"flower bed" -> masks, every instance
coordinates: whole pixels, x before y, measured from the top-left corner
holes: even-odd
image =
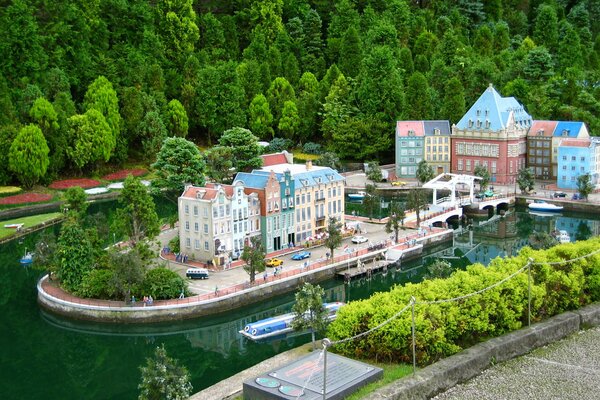
[[[13,186],[2,186],[4,187],[0,187],[0,197],[4,197],[8,196],[15,195],[21,192],[23,190],[19,187]]]
[[[52,199],[52,196],[50,194],[36,193],[24,193],[22,194],[5,197],[0,199],[0,205],[9,205],[31,203],[44,202]]]
[[[124,169],[126,170],[121,170],[104,176],[102,179],[111,181],[116,180],[122,180],[126,179],[128,175],[131,175],[136,177],[145,175],[148,171],[144,169]]]
[[[71,187],[78,186],[82,188],[90,188],[99,186],[101,184],[99,181],[91,179],[82,179],[72,179],[57,181],[53,182],[48,188],[62,190],[67,189]]]

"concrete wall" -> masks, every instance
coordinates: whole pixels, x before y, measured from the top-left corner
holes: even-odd
[[[587,327],[600,325],[600,304],[595,304],[577,311],[567,312],[547,320],[474,346],[461,352],[422,369],[414,375],[396,381],[372,393],[364,398],[369,400],[382,399],[428,399],[452,387],[457,384],[471,379],[495,363],[502,362],[527,353],[534,349],[556,341]]]

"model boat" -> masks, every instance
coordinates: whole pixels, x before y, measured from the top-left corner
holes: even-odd
[[[33,261],[33,255],[35,255],[31,252],[26,252],[24,256],[20,259],[20,264],[23,265],[30,265]]]
[[[563,207],[540,200],[535,200],[535,202],[528,205],[529,209],[532,210],[536,211],[555,212],[562,211]]]
[[[348,194],[348,198],[352,200],[363,200],[366,195],[366,194],[364,191],[360,191],[356,193],[350,193]]]
[[[265,319],[246,325],[243,330],[238,331],[243,335],[252,340],[256,341],[282,335],[293,331],[292,324],[295,314],[293,313],[287,313],[282,315]],[[334,302],[332,303],[324,303],[324,306],[328,313],[327,317],[329,321],[335,320],[337,312],[345,303],[341,302]]]

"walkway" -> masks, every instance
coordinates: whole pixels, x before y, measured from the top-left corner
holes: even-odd
[[[433,398],[437,400],[459,399],[464,400],[524,400],[542,400],[553,399],[576,400],[599,399],[600,393],[600,326],[586,331],[582,331],[562,340],[542,348],[537,349],[528,354],[500,364],[486,370],[480,375],[466,383],[460,384]]]

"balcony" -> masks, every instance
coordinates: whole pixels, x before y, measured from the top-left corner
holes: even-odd
[[[314,199],[315,203],[325,202],[323,201],[325,201],[325,197],[315,197],[315,201]]]
[[[325,220],[327,218],[324,216],[316,216],[315,221],[317,221],[317,222]]]

